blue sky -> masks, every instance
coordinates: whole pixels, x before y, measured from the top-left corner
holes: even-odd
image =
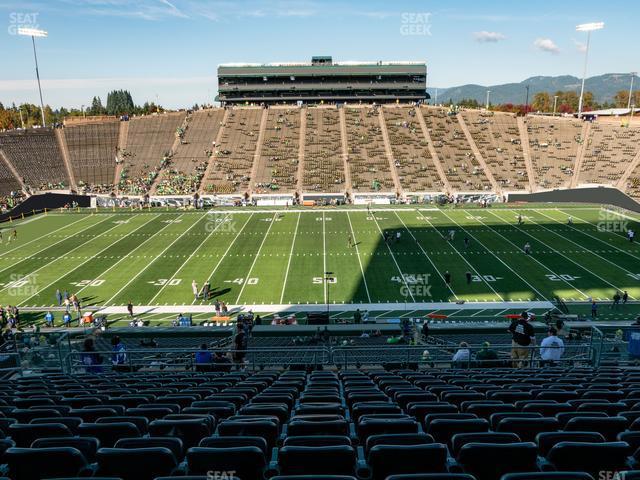
[[[156,100],[171,108],[186,107],[212,99],[216,93],[216,65],[226,62],[308,61],[312,55],[332,55],[335,60],[424,60],[428,64],[428,86],[448,87],[469,83],[487,85],[521,81],[533,75],[581,75],[586,34],[574,31],[577,23],[605,21],[605,29],[592,34],[588,75],[640,70],[640,52],[633,44],[640,3],[627,0],[569,0],[407,1],[355,0],[348,2],[319,0],[0,0],[0,81],[0,103],[37,102],[33,57],[30,39],[12,34],[18,26],[36,26],[49,31],[49,38],[36,40],[45,102],[55,107],[87,105],[95,94],[105,100],[107,91],[119,88],[130,89],[136,103]]]

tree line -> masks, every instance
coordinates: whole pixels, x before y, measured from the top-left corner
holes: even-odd
[[[539,92],[534,95],[529,105],[508,103],[500,104],[490,104],[490,110],[509,112],[523,115],[530,112],[552,113],[554,110],[554,102],[556,114],[570,114],[578,112],[579,100],[579,93],[572,91],[558,91],[552,94],[548,92]],[[625,108],[628,106],[629,94],[629,90],[621,90],[616,93],[612,102],[606,102],[600,103],[596,102],[593,93],[588,91],[583,94],[583,111],[616,108]],[[480,102],[475,99],[464,99],[456,104],[466,108],[480,108],[485,107],[485,103]],[[640,108],[640,91],[634,91],[631,103]],[[450,98],[449,105],[455,104]]]
[[[50,105],[45,105],[44,109],[46,125],[50,126],[62,123],[66,117],[92,116],[105,115],[115,116],[130,115],[143,115],[166,111],[163,107],[152,102],[146,102],[142,105],[136,105],[129,91],[125,90],[115,90],[108,93],[105,106],[99,96],[94,96],[88,106],[83,109],[61,107],[53,110]],[[29,128],[41,126],[41,109],[38,105],[27,103],[18,105],[4,106],[0,101],[0,130],[4,130],[20,128]]]

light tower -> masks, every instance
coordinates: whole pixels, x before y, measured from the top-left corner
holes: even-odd
[[[576,26],[576,31],[587,32],[587,41],[585,50],[585,54],[583,74],[582,78],[578,109],[578,118],[582,118],[583,100],[585,81],[587,73],[588,55],[590,43],[590,36],[592,31],[600,30],[604,28],[604,22],[592,22],[581,24]]]
[[[18,34],[24,36],[30,36],[32,40],[34,56],[36,72],[39,94],[41,109],[42,123],[42,128],[46,127],[44,108],[41,86],[40,81],[38,65],[35,42],[35,37],[41,37],[43,38],[48,36],[48,32],[44,30],[33,28],[22,27],[18,29]]]

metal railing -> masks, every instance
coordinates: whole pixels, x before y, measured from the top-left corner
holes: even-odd
[[[560,360],[553,362],[545,362],[540,355],[541,346],[521,347],[529,352],[515,360],[511,356],[512,348],[511,344],[491,346],[497,358],[493,359],[478,358],[478,353],[483,350],[482,345],[468,345],[470,355],[462,361],[453,362],[454,349],[438,348],[425,351],[424,345],[364,346],[253,348],[246,350],[216,350],[223,353],[223,360],[215,358],[215,349],[209,350],[213,357],[212,362],[202,363],[196,362],[197,349],[151,348],[126,350],[115,363],[117,353],[109,350],[102,350],[91,352],[69,351],[61,361],[63,371],[70,374],[110,371],[126,371],[195,370],[224,371],[235,369],[259,370],[265,368],[314,368],[324,366],[347,368],[369,365],[413,366],[427,368],[482,368],[520,366],[540,367],[547,365],[571,366],[598,365],[599,354],[596,348],[588,343],[576,345],[567,344]],[[84,361],[88,357],[101,360],[91,362],[88,366]]]

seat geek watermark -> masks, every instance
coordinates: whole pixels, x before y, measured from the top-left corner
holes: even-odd
[[[601,209],[598,214],[598,220],[596,227],[599,232],[618,233],[626,233],[629,229],[629,222],[619,214],[613,211],[605,209]]]
[[[223,233],[232,233],[230,234],[238,233],[237,223],[233,216],[224,213],[212,212],[208,212],[205,227],[205,231],[210,234],[214,232]]]
[[[431,36],[431,24],[430,19],[432,14],[428,12],[405,12],[401,14],[401,19],[400,34],[404,36]]]
[[[9,35],[18,35],[19,29],[24,28],[39,29],[38,18],[40,13],[34,12],[13,12],[9,14],[9,20],[8,31]]]
[[[230,470],[228,471],[207,471],[206,476],[207,480],[232,480],[235,476],[236,470]]]

